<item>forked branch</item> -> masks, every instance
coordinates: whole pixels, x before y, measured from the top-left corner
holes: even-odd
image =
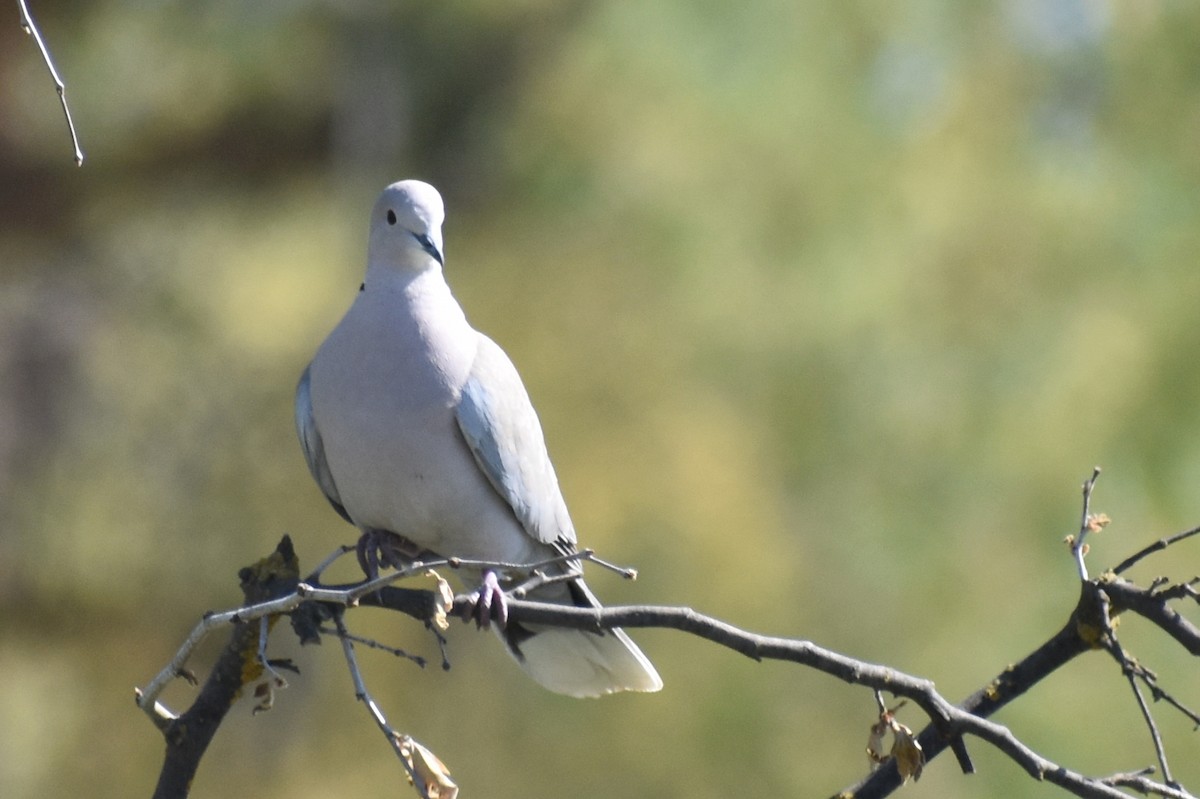
[[[589,609],[526,601],[509,594],[510,621],[600,631],[615,628],[659,627],[680,630],[758,660],[783,660],[812,668],[851,684],[912,701],[930,720],[917,736],[893,719],[892,730],[903,730],[910,762],[901,770],[895,756],[837,797],[887,797],[949,746],[964,771],[972,770],[963,737],[973,737],[999,749],[1036,779],[1057,785],[1077,797],[1127,798],[1121,787],[1178,799],[1195,798],[1172,778],[1159,733],[1137,681],[1193,720],[1198,716],[1157,685],[1157,678],[1118,646],[1111,619],[1128,609],[1163,629],[1193,655],[1200,654],[1200,631],[1172,609],[1170,602],[1196,600],[1195,580],[1169,585],[1158,579],[1144,589],[1109,572],[1081,583],[1080,598],[1065,625],[1038,648],[957,705],[940,695],[930,680],[840,654],[808,641],[755,634],[689,608],[651,605]],[[285,537],[274,554],[240,573],[248,605],[231,611],[205,616],[170,663],[137,696],[139,705],[166,736],[168,749],[156,799],[184,797],[204,749],[244,684],[263,679],[260,695],[283,683],[264,652],[267,623],[286,613],[303,642],[327,633],[339,637],[357,693],[401,760],[408,777],[424,799],[451,799],[458,791],[441,761],[409,736],[394,729],[370,695],[354,655],[354,643],[366,643],[346,628],[347,609],[366,604],[409,614],[432,630],[441,644],[447,614],[463,614],[471,604],[467,596],[452,597],[444,580],[438,577],[433,590],[395,587],[391,583],[439,567],[516,567],[512,564],[481,564],[449,559],[427,563],[361,583],[333,586],[320,584],[320,576],[333,557],[302,582],[289,539]],[[1150,780],[1151,768],[1104,777],[1090,777],[1050,761],[1024,744],[1008,729],[987,718],[1079,655],[1096,649],[1110,652],[1125,671],[1146,720],[1165,783]],[[179,717],[157,701],[166,683],[187,673],[185,665],[196,642],[224,625],[233,627],[230,642],[194,706]],[[1097,531],[1087,505],[1098,471],[1086,485],[1082,534]],[[1147,548],[1140,557],[1190,537],[1190,530]],[[1087,553],[1076,541],[1072,551],[1080,560]],[[582,552],[578,559],[598,562],[591,552]],[[537,569],[531,576],[523,585],[537,584]]]

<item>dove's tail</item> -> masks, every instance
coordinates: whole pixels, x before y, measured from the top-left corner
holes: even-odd
[[[535,681],[553,692],[576,697],[594,697],[621,691],[655,692],[663,688],[662,680],[649,660],[622,630],[614,629],[602,633],[510,623],[507,629],[500,633],[517,662]],[[571,595],[561,599],[583,607],[599,607],[599,603],[581,579],[567,585]]]

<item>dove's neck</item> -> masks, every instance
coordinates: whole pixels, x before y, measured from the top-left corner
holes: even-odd
[[[420,271],[405,271],[383,266],[368,269],[360,302],[380,310],[380,317],[391,320],[387,324],[401,333],[401,339],[409,336],[400,329],[412,326],[410,333],[427,347],[445,357],[455,360],[465,359],[468,366],[474,356],[476,336],[445,280],[439,266],[435,265]]]
[[[392,302],[402,301],[408,304],[422,305],[432,303],[436,305],[443,305],[447,302],[457,306],[444,279],[441,268],[435,263],[426,268],[418,270],[399,269],[387,264],[369,263],[364,280],[364,292],[390,296]]]

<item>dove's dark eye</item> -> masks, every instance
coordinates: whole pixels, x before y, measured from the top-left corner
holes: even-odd
[[[397,219],[396,215],[394,211],[389,209],[387,213],[387,221],[390,226],[396,224]]]

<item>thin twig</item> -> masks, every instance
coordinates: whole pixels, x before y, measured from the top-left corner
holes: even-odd
[[[1200,715],[1183,704],[1168,692],[1161,688],[1158,684],[1156,675],[1138,664],[1134,664],[1138,675],[1150,690],[1152,698],[1155,702],[1162,701],[1174,708],[1190,720],[1196,729],[1200,729]]]
[[[398,732],[390,725],[382,711],[367,690],[355,656],[353,643],[340,612],[334,615],[334,620],[358,699],[364,703],[376,724],[387,739],[400,761],[412,785],[422,799],[457,799],[458,789],[445,766],[435,755],[409,735]]]
[[[317,582],[326,569],[343,556],[356,550],[355,545],[342,545],[337,548],[329,555],[319,563],[315,569],[304,580],[310,583]]]
[[[426,658],[417,655],[413,655],[399,648],[383,644],[377,641],[350,633],[344,626],[340,629],[333,629],[323,626],[319,629],[323,634],[336,636],[340,638],[348,638],[353,642],[374,649],[379,650],[400,658],[408,659],[423,669],[427,664]]]
[[[450,671],[451,665],[448,654],[448,638],[431,622],[426,620],[425,625],[427,630],[432,633],[438,646],[441,659],[441,666],[444,671]]]
[[[549,575],[539,570],[534,572],[529,579],[506,592],[515,598],[523,598],[533,591],[548,585],[572,581],[578,579],[578,574],[571,573],[555,575]]]
[[[581,551],[586,554],[586,560],[604,568],[614,572],[627,579],[632,581],[638,579],[639,571],[635,568],[623,567],[597,557],[591,549],[586,549]]]
[[[1177,786],[1172,776],[1159,730],[1137,681],[1138,667],[1133,664],[1120,644],[1113,628],[1110,613],[1110,602],[1107,596],[1101,592],[1101,614],[1106,633],[1103,637],[1105,648],[1121,667],[1123,676],[1127,679],[1148,729],[1164,779],[1168,785]]]
[[[298,590],[282,598],[259,603],[220,613],[206,614],[193,628],[191,632],[169,663],[143,688],[136,690],[137,704],[153,719],[171,721],[176,716],[164,706],[158,703],[157,699],[168,684],[182,673],[187,662],[195,648],[213,630],[240,622],[251,621],[263,618],[272,613],[283,613],[295,609],[304,600]]]
[[[1193,587],[1200,583],[1200,575],[1186,581],[1165,588],[1161,587],[1169,582],[1166,577],[1155,580],[1150,587],[1150,592],[1157,598],[1169,600],[1189,598],[1195,601],[1200,601],[1200,593]]]
[[[1172,799],[1196,799],[1190,793],[1179,788],[1165,785],[1149,779],[1145,775],[1156,773],[1152,765],[1135,772],[1115,774],[1101,780],[1104,784],[1116,787],[1126,787],[1135,790],[1144,795],[1156,795]]]
[[[590,562],[612,571],[627,579],[636,579],[638,573],[636,569],[623,567],[601,559],[596,556],[594,550],[585,547],[585,549],[560,555],[533,563],[523,563],[469,559],[454,557],[445,559],[444,563],[453,569],[474,569],[501,572],[514,571],[527,573],[544,569],[548,566],[569,562],[577,563]],[[429,561],[424,565],[427,567],[440,565],[440,562]]]
[[[403,568],[357,583],[340,586],[323,586],[302,582],[297,588],[302,598],[348,606],[353,606],[366,597],[393,583],[439,567],[450,567],[450,559],[441,559],[426,562],[416,561]]]
[[[171,660],[145,687],[136,690],[137,704],[160,725],[175,718],[173,713],[157,701],[165,687],[181,673],[194,650],[213,630],[240,622],[247,622],[294,611],[304,602],[310,600],[330,603],[347,607],[356,604],[364,595],[373,593],[390,584],[426,569],[423,564],[415,564],[412,568],[398,571],[342,589],[319,588],[300,582],[292,592],[279,598],[218,613],[208,613],[197,623]]]
[[[1130,670],[1123,670],[1124,676],[1127,678],[1145,722],[1149,730],[1154,748],[1165,778],[1168,784],[1174,785],[1175,781],[1171,776],[1161,735],[1147,703],[1137,683],[1135,674]],[[1115,638],[1111,645],[1110,650],[1119,663],[1125,656]]]
[[[20,11],[20,26],[25,33],[32,36],[52,77],[69,130],[74,151],[74,159],[77,166],[82,166],[84,158],[65,95],[65,85],[59,76],[46,45],[28,9],[26,0],[18,0]]]
[[[1127,659],[1127,663],[1134,673],[1145,685],[1150,692],[1153,702],[1164,702],[1178,711],[1192,722],[1196,729],[1200,729],[1200,715],[1183,704],[1158,684],[1158,677],[1156,673],[1136,660]]]
[[[1076,559],[1079,576],[1081,581],[1085,582],[1089,579],[1087,569],[1084,561],[1085,551],[1085,540],[1091,528],[1090,502],[1094,486],[1101,472],[1100,466],[1095,466],[1090,478],[1083,483],[1082,490],[1083,499],[1082,504],[1082,517],[1079,532],[1072,545],[1072,552]]]
[[[1113,573],[1119,575],[1126,571],[1141,560],[1149,555],[1162,550],[1180,541],[1200,533],[1200,525],[1166,538],[1162,538],[1127,558],[1111,570]]]
[[[374,720],[397,755],[405,769],[410,780],[416,781],[416,774],[401,750],[400,737],[391,727],[382,711],[367,690],[354,651],[354,646],[340,613],[333,617],[343,647],[343,651],[354,686],[357,699],[363,702]],[[421,796],[428,799],[428,794],[421,790]]]
[[[264,671],[274,681],[275,686],[282,689],[288,687],[287,681],[274,667],[267,657],[266,651],[271,627],[271,617],[264,616],[259,619],[259,643],[257,651],[257,659]]]

